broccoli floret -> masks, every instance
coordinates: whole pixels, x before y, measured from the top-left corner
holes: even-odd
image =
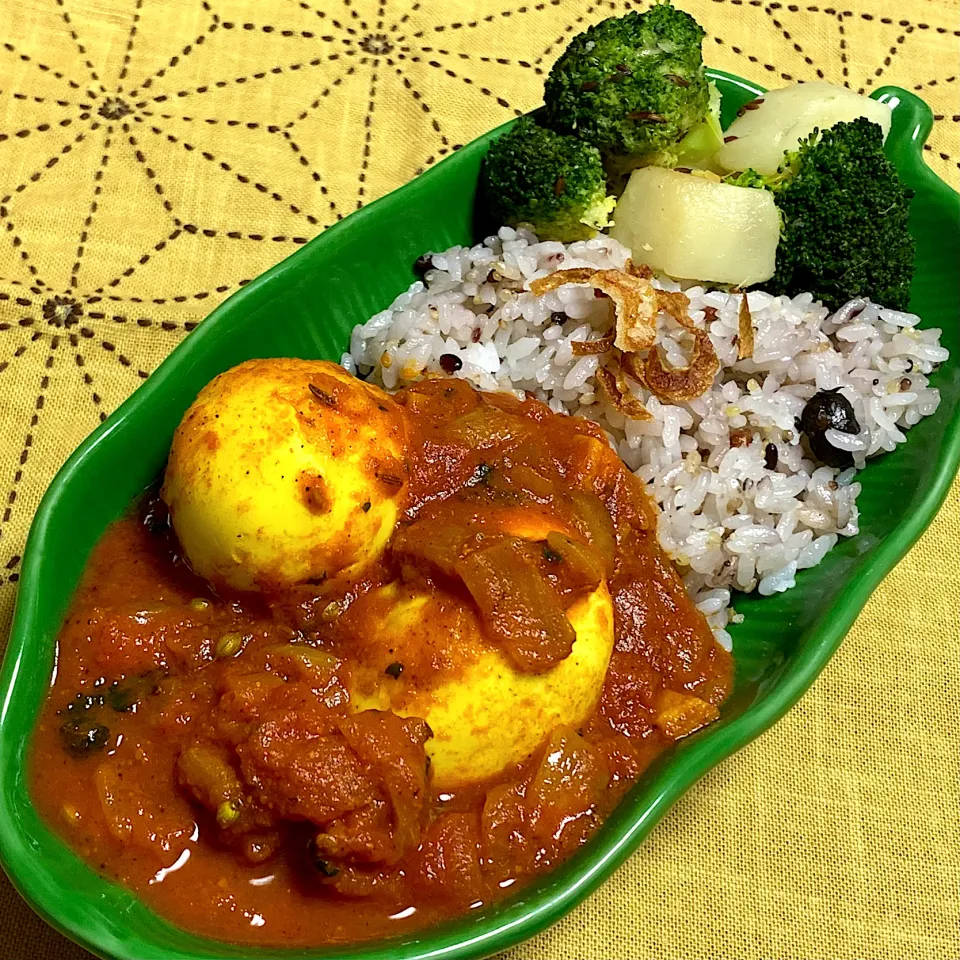
[[[694,125],[680,141],[650,158],[646,163],[670,168],[679,167],[695,167],[709,162],[723,145],[723,133],[720,121],[721,93],[713,82],[708,82],[709,92],[708,108],[704,118]]]
[[[705,32],[691,16],[665,3],[658,3],[642,14],[634,12],[600,22],[574,38],[553,67],[544,85],[547,123],[560,132],[574,134],[600,149],[612,174],[622,174],[671,148],[708,114],[710,93],[703,67],[701,45]]]
[[[485,160],[483,172],[483,191],[489,211],[498,224],[530,223],[540,238],[569,242],[594,236],[597,230],[607,225],[616,200],[607,197],[605,176],[600,154],[595,148],[575,138],[561,135],[538,125],[532,117],[522,117],[510,131],[491,145]]]
[[[776,192],[777,185],[776,174],[772,177],[761,174],[751,167],[746,170],[729,174],[723,177],[723,182],[733,186],[747,187],[761,189],[766,189]]]
[[[809,292],[833,310],[855,297],[866,297],[895,309],[907,308],[914,267],[915,243],[908,230],[909,206],[913,193],[900,182],[895,169],[884,154],[882,128],[863,117],[850,122],[840,122],[824,132],[815,131],[787,156],[778,173],[765,177],[751,170],[726,178],[725,182],[771,190],[783,221],[776,259],[776,273],[763,287],[774,294]]]

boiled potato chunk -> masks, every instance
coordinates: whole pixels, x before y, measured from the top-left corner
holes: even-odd
[[[630,249],[634,260],[675,278],[744,286],[770,279],[774,271],[781,222],[771,194],[765,190],[732,186],[711,178],[648,166],[635,171],[616,207],[611,235]]]
[[[823,82],[811,82],[769,91],[754,109],[747,110],[732,123],[726,132],[726,142],[716,155],[717,162],[727,171],[739,171],[751,168],[764,175],[775,174],[786,152],[795,150],[801,140],[817,129],[824,130],[839,122],[865,117],[881,126],[885,138],[890,130],[891,110],[884,104],[862,96],[846,88]]]
[[[193,569],[221,589],[279,594],[299,583],[352,575],[381,556],[407,499],[406,414],[383,390],[358,380],[334,363],[293,359],[250,360],[222,374],[204,387],[175,432],[162,491],[176,532]]]

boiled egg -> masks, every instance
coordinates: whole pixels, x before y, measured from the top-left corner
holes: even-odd
[[[613,609],[606,583],[574,603],[566,614],[577,635],[570,655],[543,673],[522,673],[485,635],[478,615],[456,598],[393,583],[369,593],[362,601],[368,610],[380,610],[377,632],[368,635],[361,667],[354,666],[350,692],[353,710],[377,709],[426,720],[434,735],[426,744],[436,789],[450,789],[491,777],[526,758],[541,745],[558,725],[580,726],[599,700],[614,641]]]
[[[406,424],[404,411],[381,389],[358,380],[333,363],[295,359],[250,360],[221,374],[202,390],[176,430],[162,490],[176,532],[193,569],[219,588],[274,593],[298,584],[357,574],[382,555],[404,506],[407,491]]]
[[[486,633],[478,609],[461,595],[439,587],[397,581],[374,590],[357,600],[347,615],[362,623],[377,623],[376,630],[356,631],[360,644],[352,671],[350,693],[353,710],[378,709],[426,720],[434,735],[425,746],[431,761],[435,788],[449,789],[486,779],[522,761],[543,744],[558,725],[580,726],[598,702],[614,645],[613,605],[606,581],[577,599],[565,611],[576,637],[569,655],[543,672],[526,672],[520,669]],[[570,531],[538,510],[505,511],[499,520],[504,533],[538,542],[552,530]]]

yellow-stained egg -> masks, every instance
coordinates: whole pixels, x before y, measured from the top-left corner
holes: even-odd
[[[367,637],[363,665],[353,667],[350,694],[354,710],[379,709],[426,720],[434,735],[426,744],[436,789],[448,789],[491,777],[535,751],[558,725],[580,726],[597,703],[613,648],[614,634],[612,603],[606,583],[574,603],[566,613],[577,634],[570,656],[543,673],[523,673],[485,636],[477,613],[458,599],[393,583],[370,593],[360,601],[383,611],[375,636]]]
[[[580,726],[598,702],[614,645],[613,605],[606,581],[602,581],[595,590],[577,599],[565,612],[577,635],[570,654],[550,669],[538,673],[522,672],[486,633],[475,606],[442,589],[427,590],[415,584],[390,583],[361,597],[349,614],[378,624],[377,631],[363,636],[349,687],[353,709],[381,709],[426,720],[434,735],[425,746],[432,763],[434,787],[448,789],[488,778],[521,761],[543,744],[558,725]],[[537,510],[505,512],[501,523],[505,533],[538,542],[552,529],[563,530]]]
[[[407,492],[406,424],[404,410],[379,388],[360,381],[332,362],[291,359],[250,360],[218,376],[202,390],[176,430],[162,490],[176,532],[194,570],[220,588],[276,593],[297,584],[356,574],[382,555],[404,506]]]

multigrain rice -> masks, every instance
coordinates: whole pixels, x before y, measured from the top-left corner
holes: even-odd
[[[432,254],[426,277],[353,332],[343,366],[391,390],[424,376],[454,373],[484,389],[533,394],[557,412],[587,417],[603,426],[624,463],[642,479],[660,508],[658,539],[679,566],[692,597],[725,647],[731,648],[732,591],[772,594],[793,587],[797,571],[817,565],[838,540],[858,533],[856,473],[868,458],[906,441],[905,430],[936,410],[940,396],[927,377],[948,355],[936,329],[918,330],[919,317],[857,299],[832,314],[808,294],[775,297],[759,291],[746,294],[754,329],[752,357],[738,361],[738,327],[742,295],[655,278],[656,287],[686,293],[695,325],[707,331],[722,365],[709,391],[689,403],[665,404],[631,381],[630,388],[654,417],[648,421],[626,419],[605,401],[595,375],[609,355],[574,356],[573,342],[601,338],[612,326],[610,303],[588,287],[568,285],[537,298],[528,291],[530,280],[573,267],[624,268],[630,252],[608,236],[575,243],[539,242],[530,231],[504,228],[481,244]],[[802,446],[797,422],[809,397],[836,387],[851,404],[861,429],[857,435],[828,430],[827,441],[852,456],[854,466],[842,471],[810,461]],[[666,313],[658,317],[658,344],[669,366],[686,366],[689,334]]]

